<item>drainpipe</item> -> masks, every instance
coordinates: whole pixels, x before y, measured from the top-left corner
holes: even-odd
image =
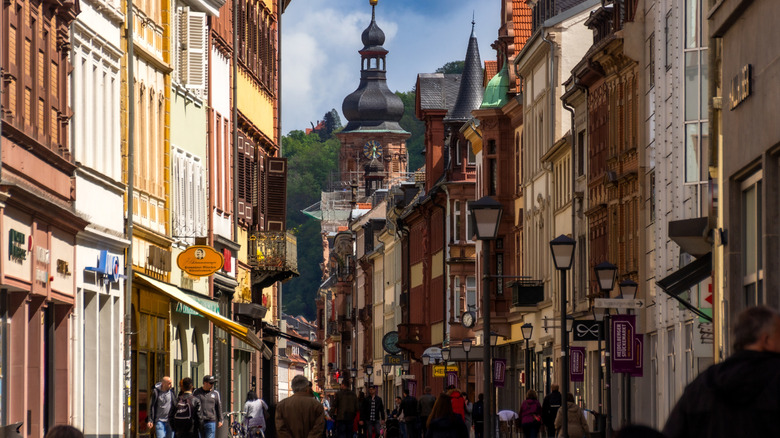
[[[550,95],[549,99],[550,105],[550,114],[549,118],[550,122],[550,139],[551,145],[555,143],[555,87],[556,89],[555,82],[555,44],[546,38],[545,33],[545,28],[541,28],[541,39],[548,44],[550,49],[550,58],[549,79]]]
[[[128,90],[128,109],[127,178],[126,237],[130,245],[125,252],[125,319],[124,323],[125,343],[125,394],[127,406],[124,410],[125,426],[125,436],[129,437],[131,433],[131,424],[132,398],[131,387],[132,363],[131,345],[132,339],[132,295],[133,273],[133,208],[134,186],[134,134],[135,112],[134,87],[134,63],[133,0],[127,0],[126,4],[127,42],[127,62],[128,74],[127,78]]]

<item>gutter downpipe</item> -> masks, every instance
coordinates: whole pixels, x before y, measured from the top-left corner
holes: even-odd
[[[125,319],[124,323],[125,343],[125,386],[126,406],[124,410],[125,427],[125,437],[131,437],[132,388],[131,390],[132,362],[131,344],[132,340],[132,296],[133,274],[133,227],[134,167],[134,135],[135,113],[134,86],[134,63],[133,0],[126,0],[127,46],[127,64],[128,74],[127,78],[128,98],[127,188],[126,227],[125,235],[130,245],[125,253]]]
[[[552,41],[547,39],[545,35],[546,28],[542,27],[540,31],[542,40],[548,44],[550,49],[549,58],[550,67],[549,68],[549,90],[550,94],[549,98],[550,106],[550,139],[551,145],[555,143],[555,87],[554,83],[555,73],[555,45]],[[563,356],[562,361],[564,362],[562,369],[563,372],[561,376],[563,398],[569,391],[569,376],[563,374],[568,374],[568,363],[565,363],[568,359],[568,353],[562,350]],[[569,438],[568,431],[568,412],[564,409],[563,416],[562,438]],[[567,298],[567,291],[562,291],[561,296],[563,303],[561,303],[561,309],[567,309],[566,296]],[[561,313],[561,332],[565,331],[564,323],[566,315]],[[574,286],[572,281],[572,288]]]
[[[451,156],[449,152],[450,145],[445,141],[444,153],[445,157],[445,163],[443,169],[443,173],[433,187],[430,194],[433,205],[440,208],[443,214],[442,223],[442,236],[443,240],[442,255],[442,279],[443,291],[442,289],[443,302],[442,349],[447,339],[447,265],[446,261],[447,247],[447,205],[449,205],[449,194],[444,183],[447,179],[446,176],[451,164]],[[438,203],[434,197],[440,189],[445,195],[445,205]]]

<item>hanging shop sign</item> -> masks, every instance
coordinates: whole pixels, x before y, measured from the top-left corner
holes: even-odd
[[[584,382],[585,370],[585,347],[570,347],[570,380],[573,382]]]
[[[614,373],[631,373],[635,371],[635,355],[636,315],[616,315],[610,318],[611,324],[611,346],[612,368]]]
[[[211,247],[206,245],[193,245],[188,248],[177,256],[177,264],[180,269],[194,277],[202,277],[209,276],[222,269],[224,263],[224,259],[222,254]]]
[[[495,387],[504,387],[505,382],[506,370],[506,359],[494,359],[493,376],[493,382]]]
[[[114,283],[123,277],[120,273],[120,261],[119,256],[111,254],[106,250],[101,250],[98,259],[97,267],[86,267],[84,271],[95,272],[105,277],[109,282]]]
[[[636,334],[634,338],[634,347],[635,353],[634,368],[630,375],[633,377],[643,377],[643,358],[644,336],[643,334]]]

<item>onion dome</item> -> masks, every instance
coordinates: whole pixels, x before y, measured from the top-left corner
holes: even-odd
[[[482,83],[483,71],[479,53],[477,40],[474,33],[474,21],[472,21],[472,30],[468,45],[464,63],[464,69],[461,76],[461,80],[457,98],[454,106],[445,119],[448,121],[466,121],[472,118],[471,111],[479,108],[483,98],[483,91]]]
[[[341,110],[348,122],[343,132],[390,132],[407,133],[399,124],[404,112],[404,106],[400,98],[388,89],[386,81],[386,56],[388,52],[382,45],[386,39],[384,33],[377,24],[375,17],[375,4],[372,3],[372,21],[362,34],[363,49],[359,51],[361,58],[361,78],[358,88],[344,99]]]
[[[481,108],[499,108],[504,106],[508,101],[509,81],[508,64],[508,60],[504,57],[503,67],[488,83],[485,90],[484,97]]]

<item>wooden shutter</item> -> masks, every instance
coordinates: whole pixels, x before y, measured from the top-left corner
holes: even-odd
[[[245,174],[245,162],[244,158],[245,142],[245,138],[240,131],[238,134],[238,144],[237,148],[238,158],[238,166],[237,175],[234,176],[237,180],[238,215],[239,218],[245,218],[246,204],[247,204],[246,199]]]
[[[265,229],[268,231],[284,231],[286,228],[285,215],[286,217],[286,194],[287,172],[287,158],[267,157],[267,165],[265,169],[266,181],[265,179],[266,203],[265,209],[266,215],[266,225]]]
[[[188,15],[187,28],[187,52],[186,87],[192,89],[201,90],[205,90],[206,70],[206,50],[207,38],[206,13],[189,11]]]

